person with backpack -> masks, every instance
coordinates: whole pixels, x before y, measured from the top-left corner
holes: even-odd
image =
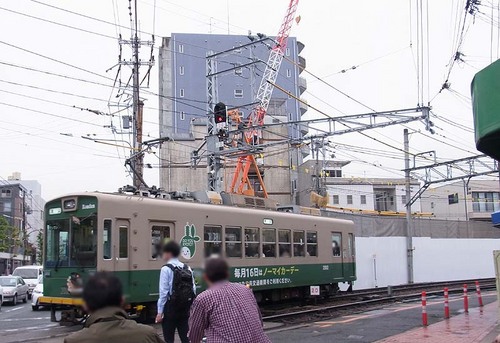
[[[190,342],[187,335],[189,328],[188,324],[191,305],[195,297],[196,287],[192,271],[190,267],[178,260],[181,250],[179,244],[174,241],[169,241],[163,247],[163,260],[167,263],[161,268],[159,286],[159,297],[157,307],[156,323],[162,323],[164,339],[167,343],[173,343],[175,339],[175,330],[177,329],[181,342],[186,343]]]

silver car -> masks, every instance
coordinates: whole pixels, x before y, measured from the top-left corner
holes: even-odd
[[[25,303],[27,302],[29,294],[29,290],[28,286],[21,277],[17,276],[0,276],[0,285],[3,289],[3,298],[4,302],[8,301],[12,302],[13,306],[17,304],[20,299]]]

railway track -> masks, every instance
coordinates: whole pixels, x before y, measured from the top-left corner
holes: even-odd
[[[356,291],[348,294],[344,294],[326,300],[314,305],[299,306],[277,310],[269,310],[263,309],[263,320],[268,321],[281,322],[285,324],[294,324],[315,321],[322,319],[336,317],[354,312],[358,312],[374,306],[401,301],[405,301],[417,299],[421,296],[421,292],[425,290],[428,296],[438,296],[443,294],[443,288],[448,287],[450,294],[463,293],[463,285],[467,284],[472,292],[475,281],[479,281],[482,290],[490,290],[496,288],[496,282],[494,278],[490,279],[462,280],[444,282],[424,283],[386,287]]]

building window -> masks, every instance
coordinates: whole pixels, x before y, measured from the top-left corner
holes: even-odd
[[[291,74],[291,69],[287,69],[286,71],[286,75],[289,79],[290,78],[292,73]]]
[[[235,89],[234,92],[234,97],[237,98],[243,98],[243,90],[241,89]]]
[[[340,170],[336,170],[335,173],[335,177],[337,177],[341,178],[342,176],[342,171]]]
[[[178,52],[180,53],[184,53],[184,45],[182,44],[178,44]]]
[[[402,195],[401,200],[402,198],[402,204],[404,205],[408,204],[407,203],[406,195]]]
[[[234,69],[234,74],[237,75],[242,75],[242,71],[243,71],[241,67],[238,67],[242,64],[238,63],[235,63],[235,67],[236,67],[238,68]]]
[[[10,202],[4,202],[3,205],[3,212],[11,212],[12,208],[12,203]]]
[[[285,52],[286,56],[290,56],[290,49],[288,48],[286,48]]]
[[[491,213],[500,210],[500,193],[496,192],[472,192],[473,212],[482,212]]]
[[[181,98],[185,96],[185,92],[184,89],[181,88],[179,91],[179,95]]]
[[[180,120],[185,120],[185,116],[186,118],[185,113],[184,111],[183,111],[181,112],[180,113]]]
[[[449,205],[453,204],[457,204],[459,202],[458,197],[458,193],[456,193],[448,195],[448,199]]]
[[[334,205],[338,205],[339,203],[339,195],[333,195],[332,197],[332,201]]]
[[[3,198],[10,198],[11,196],[11,190],[7,189],[2,189],[0,196]]]
[[[360,199],[361,204],[366,205],[366,195],[362,195],[361,194]]]
[[[185,71],[185,67],[184,66],[180,66],[179,69],[179,75],[184,75]]]
[[[347,195],[347,204],[352,205],[353,203],[353,196],[351,195]]]

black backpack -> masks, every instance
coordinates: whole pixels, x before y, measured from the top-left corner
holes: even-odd
[[[166,308],[166,316],[171,318],[176,317],[176,318],[189,316],[190,307],[195,297],[195,293],[193,291],[193,277],[191,271],[185,263],[182,268],[174,266],[171,264],[166,264],[173,272],[172,290],[167,301]]]

